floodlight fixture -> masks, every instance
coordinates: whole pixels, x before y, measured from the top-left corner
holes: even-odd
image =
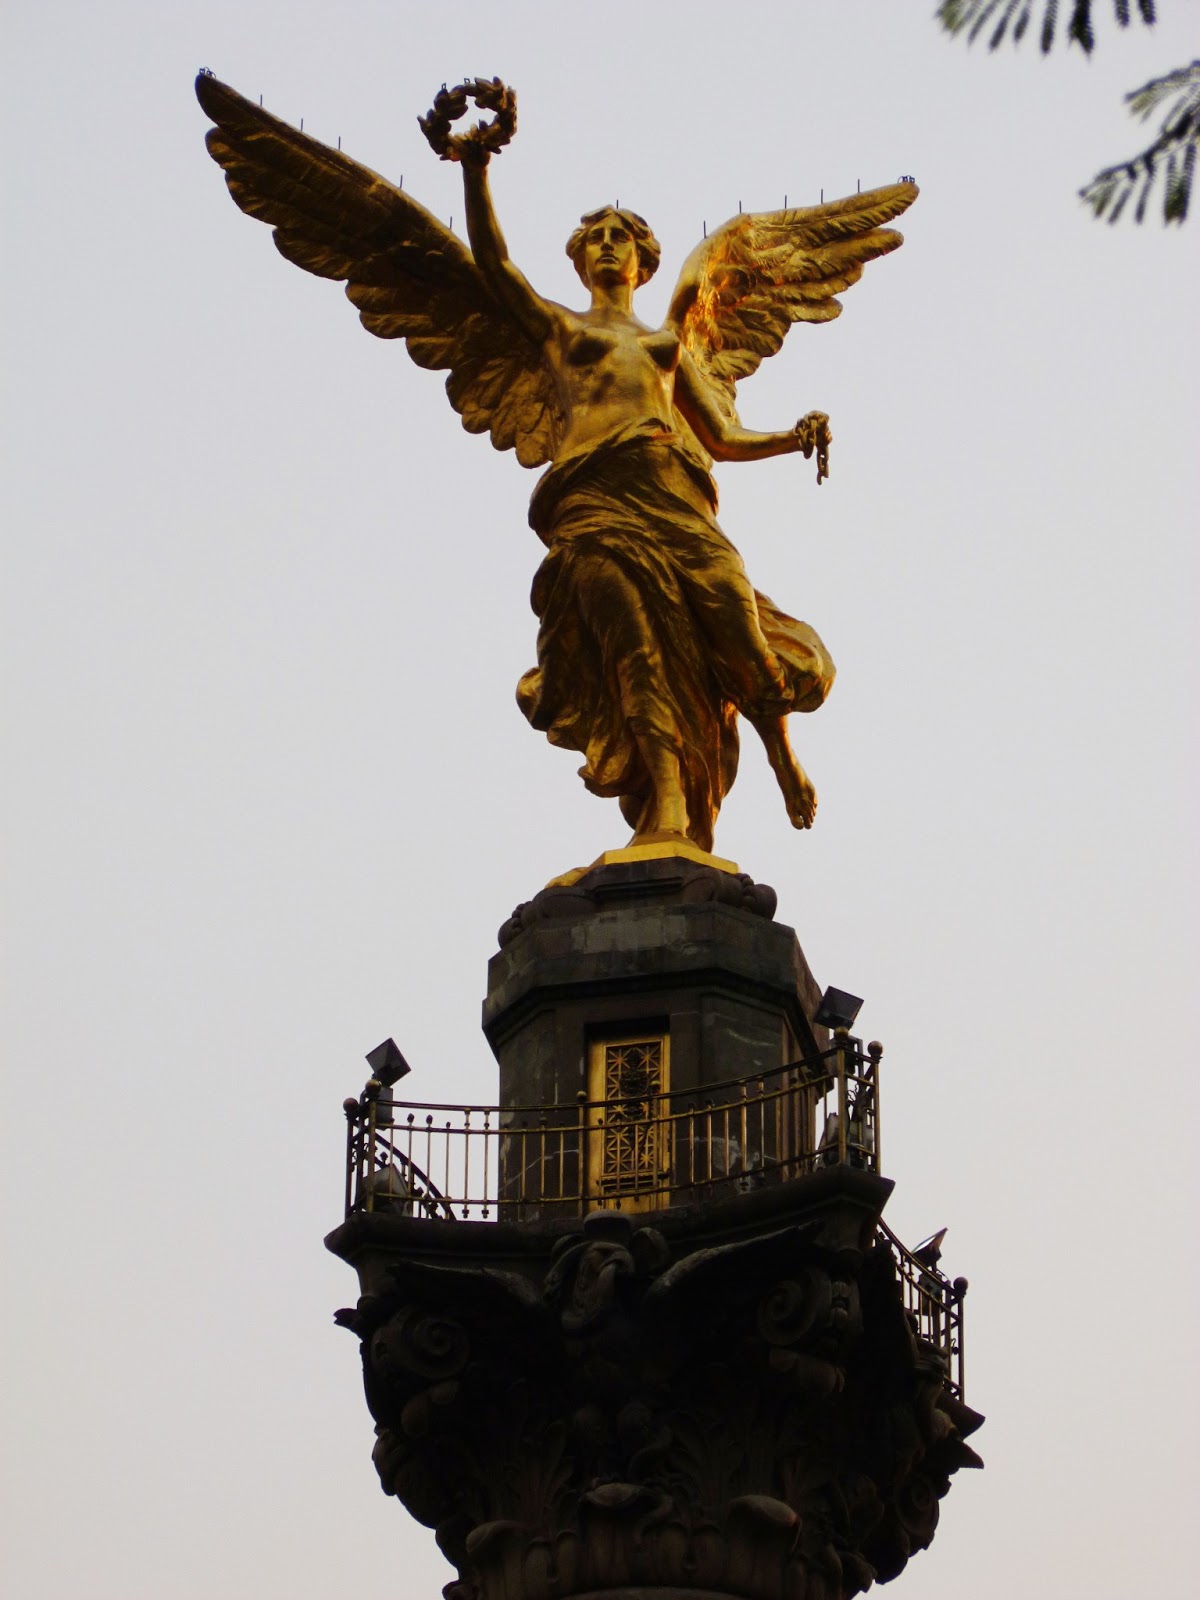
[[[863,1003],[861,998],[831,986],[826,988],[814,1018],[817,1025],[837,1030],[848,1030],[853,1024]]]
[[[364,1057],[372,1071],[373,1076],[385,1085],[390,1086],[409,1073],[411,1069],[404,1056],[390,1036]]]
[[[948,1229],[943,1227],[916,1247],[912,1253],[914,1259],[923,1267],[931,1271],[936,1268],[941,1256],[941,1247]]]

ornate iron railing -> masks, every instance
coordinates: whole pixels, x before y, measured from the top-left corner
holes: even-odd
[[[580,1094],[573,1105],[506,1107],[394,1101],[379,1080],[370,1079],[360,1097],[344,1102],[347,1125],[345,1213],[383,1211],[453,1220],[583,1213],[598,1206],[638,1212],[745,1191],[836,1164],[879,1171],[879,1069],[882,1047],[842,1035],[816,1064],[792,1063],[765,1074],[688,1089],[600,1101]]]
[[[889,1247],[895,1260],[906,1314],[920,1351],[941,1368],[944,1381],[961,1399],[964,1393],[965,1367],[963,1304],[968,1285],[966,1278],[958,1277],[952,1281],[938,1269],[936,1262],[922,1251],[911,1252],[881,1220],[877,1229],[879,1239]]]

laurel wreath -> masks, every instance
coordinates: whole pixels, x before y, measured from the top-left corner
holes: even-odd
[[[499,151],[511,141],[516,129],[516,93],[498,78],[491,80],[476,78],[449,89],[444,85],[435,98],[430,112],[417,120],[428,142],[441,159],[455,161],[486,158]],[[473,101],[480,109],[494,113],[493,118],[481,120],[463,134],[452,134],[453,124],[466,114],[468,101]]]

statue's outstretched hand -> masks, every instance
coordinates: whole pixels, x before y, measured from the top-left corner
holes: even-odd
[[[817,479],[818,485],[829,476],[829,449],[832,437],[827,414],[812,410],[795,424],[793,431],[797,440],[797,448],[809,459],[815,448],[817,455]]]
[[[417,120],[428,142],[441,159],[483,166],[511,140],[516,130],[516,93],[498,78],[490,80],[477,78],[449,89],[444,85],[435,98],[430,112]],[[451,134],[453,123],[465,115],[469,99],[481,109],[496,113],[490,120],[481,120],[462,134]]]

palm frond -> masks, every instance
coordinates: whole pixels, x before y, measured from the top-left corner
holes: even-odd
[[[1008,38],[1018,45],[1028,30],[1037,0],[941,0],[936,16],[945,30],[953,35],[965,33],[971,44],[992,24],[986,47],[994,51]],[[1092,21],[1094,0],[1072,0],[1064,32],[1068,43],[1077,43],[1089,55],[1095,47],[1095,35]],[[1060,10],[1059,0],[1041,0],[1042,12],[1040,47],[1043,53],[1049,53],[1056,41],[1065,6]],[[1133,12],[1132,0],[1111,0],[1115,24],[1123,28],[1130,24]],[[1155,0],[1136,0],[1136,12],[1142,22],[1149,26],[1156,21]]]
[[[1149,82],[1125,97],[1131,114],[1144,121],[1155,111],[1165,107],[1158,134],[1145,150],[1128,160],[1101,171],[1079,194],[1097,216],[1115,223],[1134,199],[1134,221],[1143,221],[1153,189],[1162,179],[1164,223],[1182,223],[1187,216],[1200,136],[1200,59],[1186,67]]]

